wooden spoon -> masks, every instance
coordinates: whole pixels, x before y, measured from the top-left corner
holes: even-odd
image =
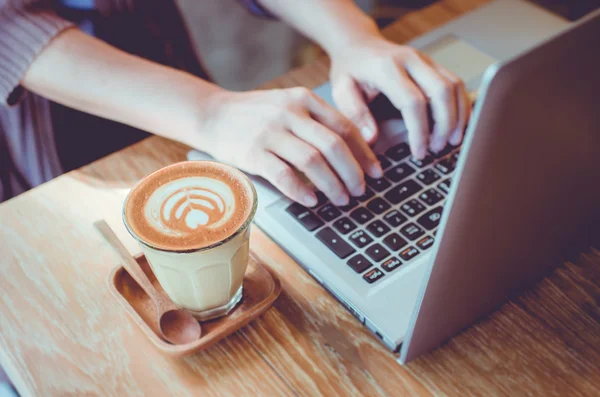
[[[110,227],[103,219],[94,223],[94,225],[102,234],[105,238],[121,256],[124,266],[127,271],[146,293],[156,305],[159,329],[163,338],[173,344],[186,344],[197,340],[201,335],[201,328],[199,323],[188,311],[180,309],[174,305],[165,292],[156,290],[138,263],[129,253],[123,244],[118,238]]]

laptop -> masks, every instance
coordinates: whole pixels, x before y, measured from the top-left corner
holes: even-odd
[[[321,195],[317,207],[307,209],[287,199],[261,178],[253,177],[259,196],[259,208],[255,222],[393,352],[402,348],[399,360],[402,364],[433,348],[497,306],[511,294],[543,275],[562,253],[561,246],[587,223],[600,218],[600,185],[596,183],[600,172],[600,123],[598,107],[600,58],[593,39],[600,36],[600,15],[570,28],[568,23],[528,3],[515,0],[497,0],[411,42],[461,77],[471,92],[480,91],[462,147],[450,147],[419,162],[410,156],[403,122],[396,118],[381,123],[381,137],[373,148],[382,162],[385,178],[368,181],[368,191],[343,208],[336,208]],[[328,84],[314,90],[331,103]],[[192,150],[188,159],[207,159],[205,154]]]

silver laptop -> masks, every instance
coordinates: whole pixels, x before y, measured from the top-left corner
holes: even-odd
[[[502,0],[486,5],[410,43],[462,77],[471,91],[481,90],[462,148],[448,148],[442,153],[419,162],[410,157],[402,120],[388,120],[382,124],[382,136],[374,146],[386,171],[384,180],[368,181],[369,191],[343,208],[336,208],[322,196],[317,207],[308,209],[288,200],[260,178],[254,178],[259,194],[259,209],[255,222],[390,349],[396,352],[402,343],[402,363],[434,347],[500,303],[512,290],[542,274],[546,259],[555,257],[558,239],[570,234],[583,219],[594,219],[593,200],[600,203],[600,187],[597,183],[599,171],[593,173],[592,162],[600,171],[600,123],[592,102],[587,104],[579,98],[598,103],[599,88],[591,90],[592,83],[597,84],[600,67],[597,51],[594,58],[592,38],[578,37],[583,46],[576,46],[562,36],[530,52],[526,52],[567,27],[568,23],[528,3],[515,0]],[[579,175],[592,187],[573,198]],[[331,102],[328,85],[315,90]],[[598,38],[598,17],[591,28],[583,26],[574,31],[594,30]],[[192,150],[189,159],[206,159],[206,155]],[[580,64],[578,57],[588,57],[591,65]],[[560,56],[568,49],[572,57]],[[585,82],[572,84],[579,77]]]

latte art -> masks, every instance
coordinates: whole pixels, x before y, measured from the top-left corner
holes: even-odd
[[[249,179],[242,172],[218,163],[206,161],[189,161],[171,165],[155,172],[142,179],[131,191],[124,204],[124,221],[130,232],[140,241],[152,247],[165,250],[182,251],[194,250],[210,246],[225,240],[241,230],[253,216],[257,206],[256,193]]]
[[[235,210],[235,200],[230,187],[220,181],[205,177],[187,177],[172,181],[162,186],[152,193],[146,204],[145,214],[150,225],[165,234],[181,236],[191,233],[195,233],[198,228],[217,228],[224,224],[228,221]]]

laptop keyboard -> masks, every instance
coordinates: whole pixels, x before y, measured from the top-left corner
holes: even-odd
[[[384,171],[384,177],[377,179],[367,178],[367,187],[364,195],[352,198],[347,206],[337,207],[329,202],[323,193],[317,192],[318,204],[313,208],[307,208],[297,203],[288,206],[286,211],[311,233],[367,283],[373,284],[414,259],[432,246],[441,217],[445,196],[449,193],[451,177],[455,168],[460,148],[448,146],[443,152],[418,160],[411,157],[409,147],[405,142],[392,147],[378,157]]]

